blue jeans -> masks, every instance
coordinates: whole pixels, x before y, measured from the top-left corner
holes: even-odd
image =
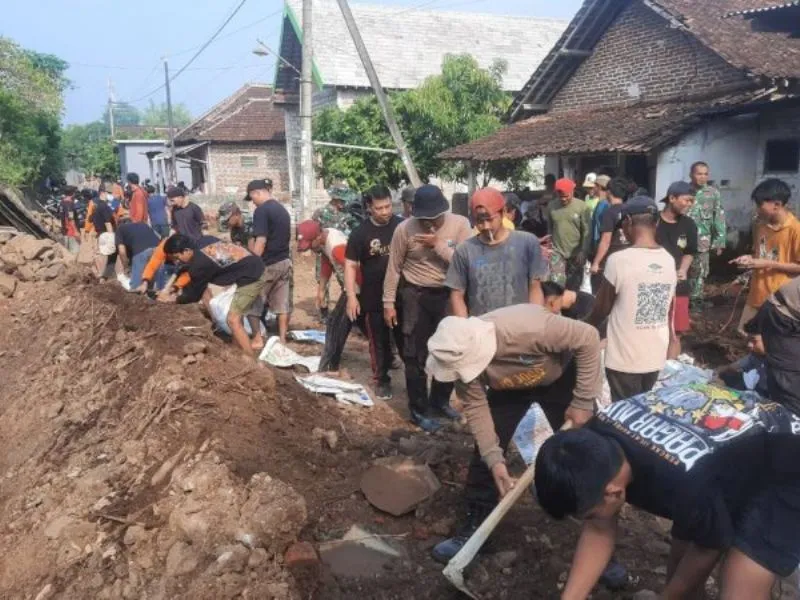
[[[130,284],[131,290],[138,288],[142,282],[142,274],[154,251],[153,247],[137,254],[132,257],[131,263]],[[163,266],[158,269],[155,275],[153,283],[156,290],[160,290],[166,282],[166,275]]]

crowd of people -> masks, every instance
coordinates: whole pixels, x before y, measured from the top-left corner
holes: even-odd
[[[403,363],[410,421],[429,433],[439,430],[447,419],[465,418],[476,441],[464,492],[464,522],[457,534],[434,547],[433,556],[444,563],[454,556],[514,482],[506,466],[507,448],[518,425],[533,403],[539,403],[555,431],[567,424],[572,430],[555,434],[543,446],[537,460],[537,499],[555,517],[574,515],[585,521],[563,598],[585,598],[599,579],[613,586],[625,578],[625,569],[612,558],[617,514],[625,501],[675,521],[674,549],[665,597],[688,598],[727,550],[722,579],[724,598],[765,598],[774,575],[784,576],[800,563],[795,461],[786,458],[800,449],[800,398],[795,337],[800,328],[800,224],[787,208],[791,190],[781,179],[764,180],[751,194],[755,209],[753,253],[729,261],[750,275],[750,289],[739,329],[747,336],[764,379],[760,388],[790,425],[735,441],[702,461],[665,460],[679,446],[697,443],[673,425],[648,433],[645,416],[632,423],[631,414],[645,408],[631,400],[652,390],[667,360],[681,355],[681,337],[691,328],[692,316],[708,307],[703,291],[713,257],[722,254],[728,240],[721,194],[709,184],[709,165],[699,161],[690,167],[689,180],[672,183],[660,204],[635,183],[610,172],[590,173],[582,183],[547,175],[542,193],[517,195],[486,187],[471,194],[468,218],[453,213],[441,189],[431,184],[402,191],[397,212],[389,189],[378,184],[354,199],[350,190],[333,188],[330,203],[296,226],[296,250],[317,255],[316,301],[327,330],[320,370],[338,372],[347,338],[355,324],[367,339],[377,397],[392,398],[391,370]],[[126,190],[113,182],[88,195],[89,207],[82,221],[75,207],[75,190],[67,190],[61,206],[64,237],[91,246],[98,278],[108,277],[110,261],[129,273],[131,289],[165,303],[211,303],[210,284],[236,287],[226,321],[242,352],[253,357],[265,344],[262,328],[267,310],[276,315],[279,338],[285,343],[293,307],[292,227],[289,212],[273,195],[269,178],[249,182],[245,201],[252,202],[252,223],[236,202],[220,207],[219,222],[230,231],[230,240],[209,235],[205,216],[183,187],[170,187],[163,196],[149,191],[132,172]],[[603,375],[610,387],[612,406],[597,413]],[[340,287],[339,300],[329,312],[331,281]],[[461,413],[450,403],[453,390],[458,398]],[[746,455],[742,466],[725,462]]]

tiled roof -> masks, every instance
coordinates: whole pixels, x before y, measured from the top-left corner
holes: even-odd
[[[285,139],[284,109],[274,106],[271,86],[259,84],[247,84],[234,94],[214,107],[183,130],[176,137],[176,143],[183,144],[203,141],[222,142],[254,142],[281,141]]]
[[[473,160],[480,161],[521,159],[548,154],[575,154],[617,152],[643,153],[659,147],[678,137],[698,123],[704,116],[740,105],[754,99],[754,94],[742,92],[710,100],[681,101],[644,104],[625,108],[609,107],[592,110],[581,109],[535,116],[503,128],[494,134],[464,145],[449,149],[440,154],[441,158],[457,160]]]
[[[444,55],[468,53],[475,57],[482,67],[489,67],[496,58],[508,63],[502,86],[509,91],[518,91],[561,34],[567,23],[563,20],[457,12],[421,10],[416,8],[351,3],[351,9],[383,86],[389,89],[406,89],[418,87],[427,77],[440,73]],[[346,26],[336,0],[313,0],[314,37],[314,60],[321,83],[327,85],[353,87],[369,87],[369,82]],[[300,33],[302,19],[301,0],[287,0],[287,16],[284,23],[280,53],[299,69],[299,54],[296,33]],[[277,89],[292,89],[296,84],[297,73],[278,63]]]
[[[657,0],[653,3],[661,6],[687,27],[688,31],[732,65],[753,74],[774,78],[800,78],[800,39],[798,35],[798,13],[781,15],[775,8],[777,3],[773,0]],[[789,5],[779,7],[787,11],[797,11],[797,7]],[[738,11],[750,11],[752,14],[728,15]],[[761,12],[757,9],[774,9]]]
[[[797,35],[798,12],[793,14],[788,11],[800,11],[793,1],[777,7],[775,0],[585,0],[561,37],[531,76],[513,102],[510,113],[512,121],[525,115],[524,104],[546,106],[579,67],[582,59],[575,51],[591,51],[625,6],[632,2],[642,2],[686,31],[733,66],[754,75],[772,78],[800,78],[800,39]],[[635,55],[631,55],[627,60],[636,60]]]

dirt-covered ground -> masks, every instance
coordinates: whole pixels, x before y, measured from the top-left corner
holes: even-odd
[[[395,399],[369,409],[343,406],[328,398],[309,395],[286,373],[247,364],[229,344],[213,335],[208,323],[195,306],[162,306],[122,291],[116,284],[96,285],[75,267],[52,282],[20,283],[13,298],[0,303],[0,598],[283,598],[350,599],[458,598],[429,554],[432,546],[452,532],[461,509],[460,499],[472,440],[459,426],[430,437],[406,423],[402,371],[395,371]],[[486,598],[556,598],[579,530],[575,522],[549,522],[527,496],[506,518],[493,538],[490,551],[469,569],[470,585]],[[296,539],[317,544],[340,537],[355,523],[403,547],[407,556],[364,578],[337,578],[327,571],[290,571],[283,554]],[[428,463],[442,484],[441,491],[411,514],[398,519],[371,507],[359,489],[360,478],[378,457],[406,454]],[[615,595],[599,589],[593,598],[628,598],[641,589],[657,590],[664,578],[669,525],[631,510],[625,514],[618,556],[633,576],[629,589]],[[720,331],[731,312],[733,297],[720,295],[720,287],[713,292],[715,307],[699,319],[685,349],[713,367],[736,357],[744,345],[728,330]],[[296,310],[293,327],[316,327],[312,258],[300,257],[296,264]],[[369,384],[369,362],[365,340],[353,333],[342,362],[353,379]],[[314,428],[337,433],[333,447],[313,435]],[[307,354],[319,348],[293,345]]]

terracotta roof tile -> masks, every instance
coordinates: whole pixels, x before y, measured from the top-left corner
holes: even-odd
[[[744,103],[754,97],[754,93],[738,93],[710,100],[652,103],[623,108],[613,107],[591,110],[584,109],[547,114],[526,119],[504,128],[494,134],[464,145],[449,149],[439,155],[443,159],[484,161],[521,159],[548,154],[623,152],[639,153],[650,151],[676,138],[696,124],[705,114]]]
[[[187,127],[176,136],[176,142],[182,144],[202,141],[225,142],[244,142],[281,141],[285,139],[285,128],[284,111],[273,103],[272,90],[270,86],[255,84],[247,84],[233,95],[218,104]]]
[[[791,2],[776,10],[731,16],[733,12],[776,7],[779,3],[774,0],[657,0],[653,3],[662,7],[686,26],[692,34],[734,66],[757,75],[779,78],[800,78],[800,38],[797,34],[800,23],[800,9]]]

